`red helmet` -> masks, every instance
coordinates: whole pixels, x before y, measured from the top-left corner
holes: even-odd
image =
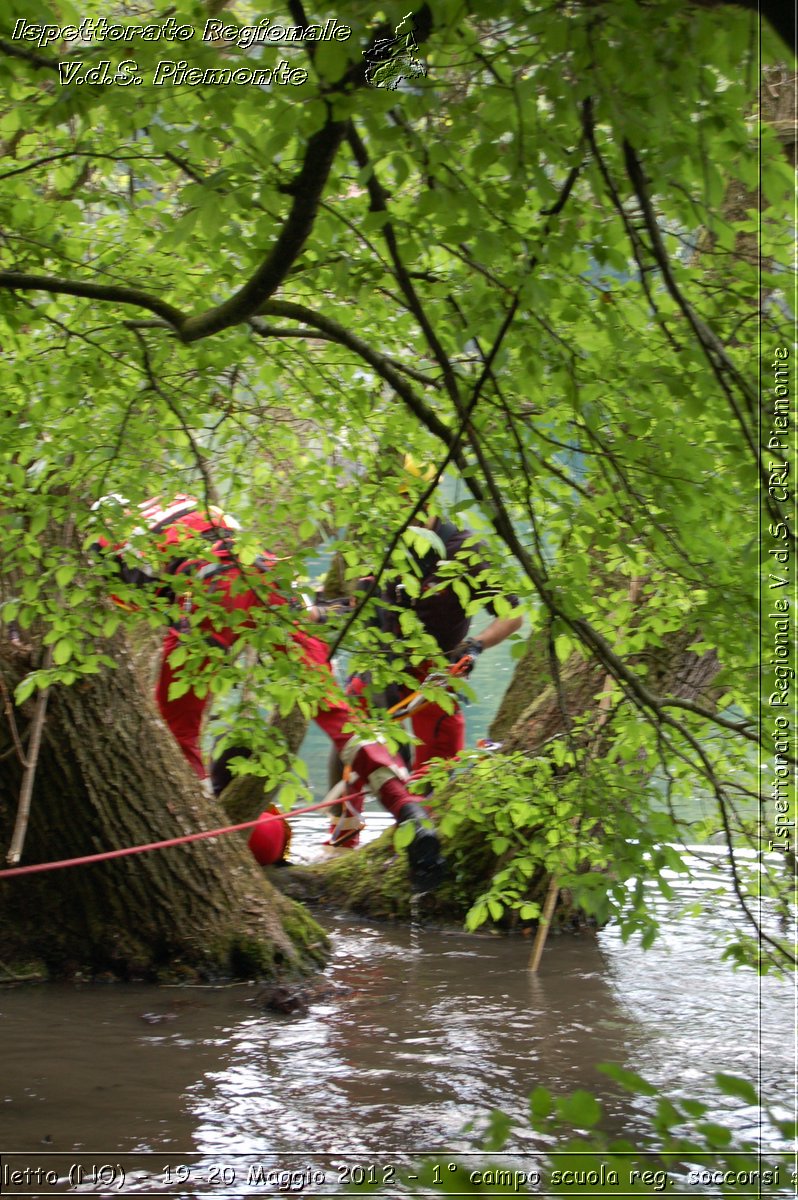
[[[261,814],[257,825],[253,827],[248,842],[249,847],[258,863],[263,866],[275,864],[283,859],[290,843],[291,829],[277,807],[272,806]]]

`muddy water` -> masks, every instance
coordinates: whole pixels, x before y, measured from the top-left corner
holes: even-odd
[[[526,1096],[539,1084],[561,1093],[584,1087],[602,1097],[608,1129],[640,1144],[646,1129],[645,1101],[630,1100],[595,1069],[599,1061],[623,1062],[675,1096],[691,1096],[709,1103],[712,1116],[730,1123],[737,1137],[774,1147],[779,1139],[762,1124],[760,1111],[715,1092],[712,1073],[723,1070],[758,1078],[769,1104],[792,1110],[795,1049],[792,987],[718,964],[718,940],[735,915],[730,901],[720,897],[712,921],[677,921],[665,910],[662,942],[646,953],[613,931],[551,939],[538,978],[528,975],[526,941],[328,920],[335,951],[327,975],[341,989],[300,1015],[274,1014],[263,1007],[256,988],[25,987],[0,990],[0,1148],[5,1169],[39,1168],[53,1172],[33,1188],[6,1180],[0,1192],[44,1195],[67,1191],[119,1194],[120,1171],[126,1172],[123,1193],[242,1195],[274,1190],[248,1174],[255,1170],[315,1170],[325,1177],[321,1192],[340,1192],[356,1167],[376,1172],[375,1182],[389,1184],[384,1172],[426,1151],[461,1155],[474,1150],[491,1109],[501,1109],[517,1121],[509,1143],[517,1162],[534,1165],[541,1143],[525,1121]],[[296,837],[300,854],[321,836],[311,818]],[[377,833],[382,820],[373,814],[369,833]]]

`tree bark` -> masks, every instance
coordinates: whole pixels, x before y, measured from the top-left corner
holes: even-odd
[[[594,712],[597,723],[601,716],[598,697],[605,689],[606,675],[599,663],[574,656],[562,669],[559,689],[550,681],[544,647],[533,637],[519,663],[489,730],[491,738],[501,741],[506,751],[521,750],[535,755],[547,741],[565,732],[569,720]],[[686,648],[697,639],[695,631],[681,631],[664,637],[662,646],[630,661],[630,665],[639,668],[645,661],[647,686],[655,693],[692,701],[707,697],[720,666],[714,651],[698,656]],[[605,742],[612,732],[612,717],[601,723],[601,739]]]
[[[98,863],[0,880],[0,960],[8,971],[43,969],[52,976],[109,974],[122,979],[275,978],[306,972],[323,960],[327,938],[306,912],[274,890],[256,866],[246,846],[246,834],[240,833]],[[72,687],[51,688],[22,864],[58,860],[159,841],[227,824],[223,811],[207,800],[145,692],[126,644],[118,639],[111,650],[119,666]],[[14,720],[23,747],[34,699],[5,714],[0,735],[0,836],[6,849],[13,828],[23,768],[10,724]],[[0,670],[7,697],[32,664],[32,648],[5,640],[0,643]]]

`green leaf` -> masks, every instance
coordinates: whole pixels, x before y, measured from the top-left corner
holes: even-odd
[[[446,558],[446,548],[440,536],[434,530],[423,527],[412,525],[407,528],[404,537],[408,544],[422,556],[432,549],[442,558]]]
[[[44,510],[40,509],[33,513],[30,522],[30,531],[32,535],[37,535],[43,532],[47,525],[48,519],[48,513]]]
[[[102,633],[105,638],[111,638],[121,624],[121,619],[116,613],[109,613],[104,619],[102,627]]]
[[[567,1098],[558,1102],[557,1106],[560,1117],[569,1124],[577,1128],[592,1128],[601,1119],[602,1111],[601,1106],[593,1095],[582,1089],[577,1089]]]
[[[188,647],[184,644],[178,645],[171,651],[169,657],[170,668],[174,670],[186,663],[188,656]]]
[[[415,835],[415,830],[412,822],[408,821],[397,825],[394,831],[394,845],[397,850],[407,849],[414,839]]]
[[[657,1094],[657,1088],[637,1073],[614,1063],[602,1063],[597,1066],[598,1070],[621,1085],[624,1089],[634,1094],[653,1096]]]
[[[708,1106],[702,1102],[689,1099],[681,1101],[682,1107],[687,1114],[694,1117],[702,1117],[708,1110]]]
[[[551,1116],[554,1111],[554,1102],[550,1091],[544,1087],[538,1086],[533,1091],[530,1096],[529,1103],[530,1113],[532,1118],[533,1124],[540,1122]]]
[[[759,1101],[757,1091],[749,1081],[739,1076],[719,1072],[714,1075],[715,1083],[724,1093],[741,1099],[751,1105],[758,1105]]]
[[[489,1116],[488,1124],[483,1137],[483,1145],[486,1151],[497,1152],[502,1150],[508,1142],[510,1133],[515,1123],[508,1115],[498,1110],[492,1110]]]
[[[57,569],[55,575],[57,585],[61,588],[66,587],[74,577],[77,571],[76,565],[72,564],[66,564]]]
[[[62,666],[73,656],[74,650],[74,646],[70,639],[66,638],[61,638],[55,644],[53,648],[53,662],[58,666]]]
[[[471,907],[466,915],[465,924],[467,931],[472,932],[483,924],[487,920],[488,914],[487,902],[479,901]]]
[[[179,698],[187,694],[191,689],[191,685],[189,681],[183,678],[174,680],[170,683],[168,691],[168,699],[171,701]]]
[[[17,706],[20,706],[30,697],[37,686],[38,680],[36,675],[32,674],[25,677],[17,686],[14,693],[14,701]]]
[[[554,648],[557,659],[561,663],[567,662],[573,650],[573,643],[571,638],[566,635],[558,635],[554,640]]]
[[[717,1123],[710,1122],[698,1123],[695,1129],[706,1138],[708,1144],[714,1147],[724,1147],[730,1145],[733,1136],[731,1130]]]

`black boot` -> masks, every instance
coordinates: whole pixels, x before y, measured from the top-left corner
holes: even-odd
[[[415,835],[407,850],[410,870],[410,879],[413,892],[426,892],[436,890],[446,879],[448,872],[447,865],[440,851],[440,845],[436,832],[423,822],[428,818],[423,807],[415,803],[406,803],[399,810],[396,816],[397,823],[413,822],[415,829]]]

